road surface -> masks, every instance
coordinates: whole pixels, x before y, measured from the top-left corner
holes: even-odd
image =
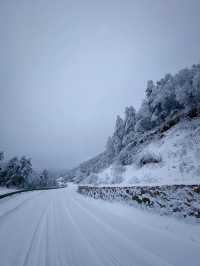
[[[181,266],[200,266],[200,225],[191,224],[187,224],[168,217],[164,217],[131,207],[122,205],[118,203],[111,203],[84,197],[76,192],[75,186],[71,185],[65,189],[29,192],[16,195],[0,200],[0,266],[7,266],[112,266],[170,266],[174,265]]]

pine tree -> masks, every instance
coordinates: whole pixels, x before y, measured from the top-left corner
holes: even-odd
[[[124,128],[124,134],[127,135],[132,131],[134,131],[135,127],[136,119],[136,112],[133,106],[129,106],[131,107],[126,107],[125,112]]]

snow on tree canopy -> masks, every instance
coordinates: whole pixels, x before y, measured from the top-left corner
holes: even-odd
[[[153,132],[165,130],[178,123],[180,117],[185,116],[194,117],[200,114],[200,63],[189,68],[182,69],[176,75],[166,74],[163,78],[156,82],[151,80],[147,82],[146,92],[146,96],[137,112],[135,110],[132,106],[125,108],[125,116],[123,120],[119,115],[117,117],[114,131],[112,136],[108,138],[106,149],[104,152],[71,171],[72,175],[75,176],[77,171],[80,181],[91,174],[100,172],[114,162],[124,165],[130,164],[133,162],[135,154],[142,144],[151,140]]]

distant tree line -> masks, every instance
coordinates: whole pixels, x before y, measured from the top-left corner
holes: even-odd
[[[40,173],[36,171],[33,169],[31,159],[24,156],[23,155],[20,159],[16,156],[12,158],[8,161],[4,163],[4,152],[0,152],[0,186],[12,187],[25,188],[48,187],[56,185],[56,181],[54,177],[45,169]]]

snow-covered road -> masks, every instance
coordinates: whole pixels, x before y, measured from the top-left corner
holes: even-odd
[[[116,203],[110,203],[85,197],[76,193],[75,186],[71,185],[64,189],[44,191],[28,192],[0,200],[0,266],[7,266],[106,266],[144,266],[148,265],[157,266],[168,266],[172,265],[183,266],[200,266],[200,225],[194,225],[182,223],[172,218],[158,216],[144,211],[126,206]]]

